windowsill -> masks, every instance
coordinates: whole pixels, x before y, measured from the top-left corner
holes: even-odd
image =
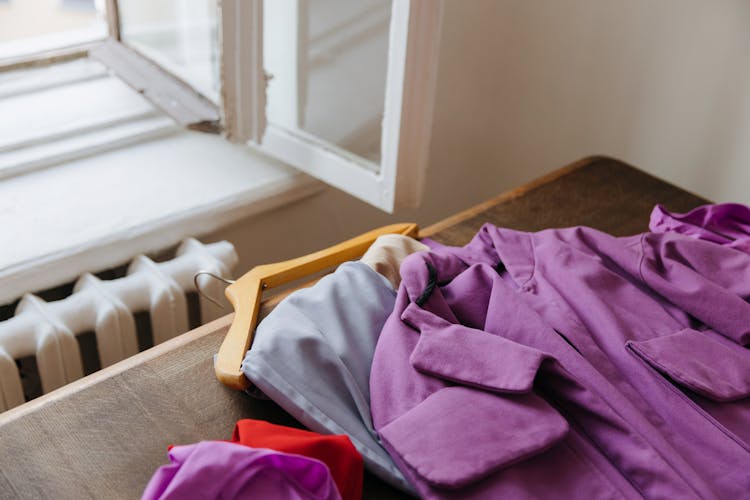
[[[172,245],[189,236],[200,236],[247,217],[267,211],[318,192],[323,188],[320,183],[280,163],[256,153],[246,146],[229,144],[222,137],[188,131],[179,131],[173,135],[84,158],[0,181],[0,225],[4,234],[0,252],[0,305],[13,300],[24,292],[40,290],[73,280],[82,273],[99,271],[129,261],[135,254],[158,250]]]

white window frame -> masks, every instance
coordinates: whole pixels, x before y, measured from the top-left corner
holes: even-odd
[[[442,0],[393,0],[389,39],[389,47],[381,146],[381,164],[376,165],[301,130],[290,130],[267,122],[265,89],[268,76],[263,67],[263,31],[262,0],[224,0],[222,7],[223,101],[226,133],[231,139],[248,143],[266,153],[388,212],[392,212],[397,208],[415,207],[419,205],[424,187],[433,112],[442,8]],[[304,11],[304,7],[290,10],[294,14]]]
[[[27,113],[40,119],[39,127],[18,127],[17,122],[31,124],[20,116],[13,122],[3,122],[0,129],[7,130],[9,125],[22,134],[6,133],[0,140],[0,180],[119,148],[170,135],[180,130],[175,121],[162,113],[151,103],[109,74],[106,67],[94,61],[79,59],[64,63],[0,75],[0,114],[12,115],[16,109],[19,115]],[[88,100],[88,112],[82,114],[81,103]],[[41,119],[44,115],[50,121],[43,125]],[[49,96],[58,96],[56,102]]]
[[[296,84],[289,89],[296,105],[292,109],[297,127],[285,128],[267,122],[266,93],[268,75],[263,68],[263,0],[223,0],[219,2],[222,64],[220,108],[212,107],[212,103],[181,81],[121,42],[117,0],[107,0],[110,34],[109,39],[93,47],[77,48],[63,56],[71,58],[88,56],[102,61],[127,83],[136,89],[182,125],[206,131],[217,132],[220,126],[230,140],[247,144],[306,173],[388,212],[403,207],[417,207],[421,201],[426,172],[433,111],[442,7],[442,0],[392,0],[384,109],[381,136],[381,162],[376,165],[299,128],[304,102],[300,90],[305,76],[295,57],[299,41],[292,36],[289,69]],[[106,149],[108,136],[101,136],[65,152],[68,159]],[[112,145],[137,142],[165,132],[165,126],[134,131],[132,138],[119,138]],[[287,2],[298,27],[302,28],[308,0],[277,0]],[[6,174],[13,175],[52,164],[56,160],[34,159],[22,168],[7,168]]]
[[[125,116],[103,113],[94,126],[82,126],[74,120],[52,134],[39,134],[31,141],[0,145],[0,179],[16,176],[126,146],[134,145],[178,132],[180,126],[217,134],[221,128],[219,107],[187,84],[132,48],[121,42],[119,14],[116,0],[106,0],[109,36],[100,40],[0,60],[0,100],[46,90],[50,91],[94,79],[107,80],[112,72],[122,81],[147,98],[155,107],[147,114]],[[50,109],[51,113],[57,112],[71,116],[78,102],[60,102],[59,109]],[[121,95],[104,91],[96,97],[101,100],[117,100]],[[78,61],[94,61],[87,65],[76,64]]]

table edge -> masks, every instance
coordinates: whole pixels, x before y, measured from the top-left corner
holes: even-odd
[[[504,192],[489,199],[426,227],[419,232],[419,237],[430,237],[441,231],[467,220],[487,210],[491,207],[520,197],[532,190],[554,181],[568,174],[592,164],[600,162],[617,162],[630,167],[619,160],[601,155],[596,155],[583,158],[565,166],[556,169],[546,174],[536,178],[518,187]]]

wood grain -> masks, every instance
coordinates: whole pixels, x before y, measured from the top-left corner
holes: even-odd
[[[420,236],[428,236],[442,243],[451,245],[466,244],[486,221],[501,226],[528,231],[535,231],[547,228],[580,225],[590,226],[619,236],[638,233],[647,230],[650,213],[656,203],[661,203],[671,210],[684,211],[709,201],[640,171],[633,167],[614,159],[603,157],[590,157],[553,172],[542,178],[504,194],[427,228],[420,232]]]
[[[296,426],[300,425],[271,401],[262,401],[223,387],[213,375],[213,358],[232,319],[226,316],[60,389],[0,415],[0,498],[137,498],[156,468],[166,462],[166,447],[170,444],[185,444],[207,439],[229,439],[236,419],[258,418],[281,424]],[[685,211],[706,201],[615,160],[597,157],[583,160],[426,229],[423,233],[447,245],[463,245],[485,222],[526,230],[583,224],[621,235],[645,231],[653,204],[662,203],[672,210]],[[368,474],[365,484],[365,498],[397,498],[402,495]],[[265,315],[281,299],[281,295],[263,303],[261,315]]]

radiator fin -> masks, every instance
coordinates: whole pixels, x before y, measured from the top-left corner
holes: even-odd
[[[25,401],[19,372],[15,361],[4,349],[0,348],[0,411],[22,404]]]
[[[205,245],[191,238],[182,242],[173,259],[158,263],[143,255],[136,256],[129,265],[126,276],[111,280],[102,280],[88,273],[80,277],[69,296],[49,303],[33,294],[26,294],[19,302],[14,316],[0,323],[0,412],[22,404],[25,400],[16,360],[31,356],[37,357],[42,390],[46,393],[82,377],[83,366],[76,336],[94,331],[102,368],[138,353],[138,335],[134,315],[145,312],[150,316],[154,344],[158,344],[189,330],[189,314],[186,294],[196,292],[192,277],[198,270],[206,270],[222,276],[232,276],[238,259],[233,246],[225,241]],[[201,323],[205,323],[228,312],[201,297],[199,302]],[[223,284],[201,276],[200,288],[213,297],[221,297]]]
[[[86,274],[76,283],[75,292],[88,291],[97,313],[93,330],[96,335],[100,361],[103,368],[120,360],[138,353],[137,335],[133,315],[124,303],[114,294],[108,291],[106,283],[91,274]]]

